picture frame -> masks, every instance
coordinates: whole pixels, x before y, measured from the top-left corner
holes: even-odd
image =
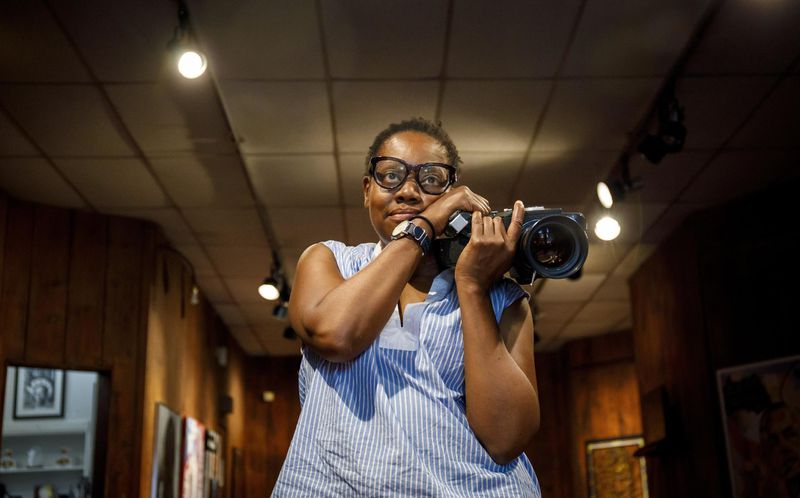
[[[151,498],[180,498],[180,481],[182,446],[182,417],[162,403],[156,403],[155,415],[156,419],[151,482]]]
[[[763,496],[794,496],[798,489],[797,474],[800,458],[800,439],[797,434],[800,423],[800,354],[760,362],[719,369],[716,374],[732,497]]]
[[[609,496],[614,496],[620,498],[649,498],[645,458],[633,454],[644,446],[644,438],[639,435],[608,439],[586,441],[586,454],[588,493],[589,498],[599,498]]]
[[[14,401],[13,418],[17,420],[33,419],[64,418],[65,384],[65,370],[55,369],[24,367],[15,367],[14,391]]]
[[[181,476],[180,481],[181,489],[180,498],[203,498],[204,486],[204,468],[205,464],[206,430],[202,423],[191,417],[183,417],[183,439]]]

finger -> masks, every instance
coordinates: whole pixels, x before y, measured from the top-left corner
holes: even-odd
[[[482,218],[482,214],[478,210],[473,211],[472,220],[472,232],[471,237],[482,237],[484,232],[484,228]]]
[[[507,241],[507,236],[503,221],[499,216],[497,216],[492,218],[493,223],[494,227],[494,231],[495,235],[499,236],[503,241]]]
[[[490,216],[483,216],[483,227],[485,235],[490,237],[495,234],[495,230],[494,219]]]
[[[524,205],[521,201],[517,200],[514,205],[510,224],[507,231],[508,237],[508,241],[514,244],[516,244],[520,236],[522,226],[524,217]]]

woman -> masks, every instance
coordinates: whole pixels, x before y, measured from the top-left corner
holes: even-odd
[[[516,202],[508,233],[500,220],[489,217],[489,202],[465,186],[453,187],[459,159],[455,146],[441,127],[420,118],[391,125],[377,136],[369,152],[363,185],[364,203],[380,243],[348,247],[334,240],[310,246],[299,259],[289,310],[290,322],[304,343],[300,374],[301,415],[273,496],[540,496],[539,485],[532,466],[522,452],[539,427],[539,411],[533,353],[533,324],[525,292],[512,281],[501,278],[511,265],[523,217],[523,203]],[[453,270],[439,268],[430,242],[442,233],[451,214],[457,210],[472,211],[472,236]]]

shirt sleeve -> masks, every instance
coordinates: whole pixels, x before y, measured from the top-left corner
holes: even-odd
[[[490,297],[495,315],[496,321],[499,323],[505,309],[518,300],[523,297],[527,299],[531,296],[517,283],[509,278],[503,278],[494,285],[490,291]]]

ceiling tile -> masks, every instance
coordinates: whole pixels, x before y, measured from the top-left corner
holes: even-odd
[[[568,341],[580,338],[590,337],[604,334],[612,331],[613,324],[611,325],[593,321],[573,321],[562,329],[557,339],[564,341]]]
[[[295,277],[297,264],[300,257],[306,248],[284,248],[281,249],[281,262],[285,275],[289,282],[293,282]]]
[[[265,153],[316,153],[333,152],[330,110],[324,82],[254,82],[226,81],[220,83],[220,92],[242,152],[246,154]]]
[[[228,327],[245,326],[247,325],[247,321],[239,306],[234,304],[218,304],[215,308],[218,313]]]
[[[620,301],[601,301],[595,298],[584,306],[574,317],[574,322],[593,322],[601,326],[606,329],[612,328],[615,324],[631,314],[631,306],[630,301],[626,300]]]
[[[657,244],[643,243],[635,245],[627,254],[619,265],[618,265],[608,279],[623,279],[627,280],[639,267],[643,262],[647,260],[657,247]]]
[[[552,101],[534,145],[534,151],[557,151],[575,149],[620,150],[627,141],[628,134],[637,124],[647,110],[661,82],[659,78],[631,78],[625,79],[560,80],[557,84]]]
[[[243,315],[247,320],[255,329],[259,326],[266,325],[278,326],[282,323],[289,324],[278,319],[273,316],[273,310],[279,304],[276,302],[269,302],[261,298],[261,303],[242,304],[241,307]]]
[[[733,147],[751,148],[797,148],[800,135],[800,121],[798,117],[800,113],[800,76],[789,76],[784,79],[775,90],[733,139],[729,145]]]
[[[797,152],[786,150],[725,150],[713,159],[710,163],[680,197],[680,203],[715,205],[762,189],[797,174]]]
[[[357,152],[364,155],[377,134],[391,124],[417,116],[422,116],[430,119],[435,115],[439,83],[432,81],[371,81],[367,82],[345,81],[333,83],[332,94],[336,120],[338,150],[345,152]]]
[[[642,238],[642,242],[649,244],[658,244],[668,237],[682,225],[688,216],[695,212],[706,208],[707,206],[700,204],[674,203],[659,217],[658,221],[650,226]]]
[[[238,244],[269,247],[263,225],[255,208],[188,208],[183,210],[184,215],[200,241],[206,245],[231,245]]]
[[[356,245],[368,242],[377,242],[379,238],[371,224],[367,210],[362,207],[357,208],[353,207],[346,207],[345,211],[347,230],[349,240],[346,242],[350,245]]]
[[[201,80],[139,84],[126,84],[106,85],[105,89],[140,148],[149,155],[179,152],[188,152],[216,154],[235,153],[236,147],[212,84],[208,79]]]
[[[97,89],[88,85],[27,85],[23,86],[4,86],[0,92],[0,101],[19,124],[44,151],[53,156],[132,156],[132,151],[118,131],[117,124],[111,119],[109,110]]]
[[[351,207],[363,207],[363,184],[362,180],[366,172],[366,150],[362,153],[343,153],[339,154],[339,162],[342,179],[342,187],[344,198],[344,205]]]
[[[258,288],[264,279],[266,275],[254,275],[247,277],[226,277],[223,279],[235,302],[241,306],[254,304],[257,305],[270,305],[258,293]]]
[[[675,2],[664,2],[656,0],[632,0],[613,2],[601,0],[588,0],[586,4],[562,74],[569,76],[639,76],[664,75],[669,72],[696,26],[709,0],[694,0]]]
[[[324,74],[318,20],[314,2],[310,0],[297,0],[289,2],[254,0],[246,0],[233,3],[198,0],[191,2],[192,14],[201,41],[208,52],[209,64],[217,78],[228,79],[322,78]]]
[[[531,152],[521,178],[517,185],[515,194],[528,202],[549,207],[566,207],[556,203],[566,203],[570,205],[583,205],[594,191],[596,184],[615,161],[618,153],[611,151],[554,151],[550,152]]]
[[[793,1],[772,1],[730,0],[723,4],[715,20],[709,27],[700,45],[689,61],[686,70],[688,74],[777,74],[786,69],[791,61],[800,53],[800,32],[797,28],[800,23],[800,3]]]
[[[460,154],[463,162],[460,167],[460,174],[459,183],[468,186],[473,191],[489,200],[492,209],[499,210],[512,206],[511,194],[515,189],[515,184],[521,166],[524,160],[524,153],[520,152],[512,153],[491,153],[465,152]],[[519,196],[523,202],[534,202],[533,198],[528,196],[528,192],[523,189]]]
[[[581,302],[587,300],[596,290],[606,277],[604,274],[583,273],[581,277],[577,280],[565,279],[550,279],[542,286],[541,290],[536,296],[537,302],[542,304],[543,308],[547,303],[558,302],[556,303],[577,302]]]
[[[536,323],[542,322],[546,322],[563,324],[569,321],[579,310],[583,306],[583,302],[550,302],[540,303],[537,298],[536,303],[537,312],[536,319]]]
[[[261,246],[247,246],[241,245],[221,246],[207,245],[206,249],[218,272],[223,278],[230,277],[245,277],[254,275],[263,278],[270,270],[272,262],[271,252],[268,248]]]
[[[201,246],[197,245],[181,245],[174,248],[183,255],[190,262],[197,277],[209,275],[215,277],[217,273],[208,256],[205,249]]]
[[[447,81],[442,104],[442,123],[460,151],[489,151],[518,152],[526,151],[549,90],[550,83],[539,81]]]
[[[335,163],[333,154],[318,154],[316,155],[260,156],[248,155],[244,157],[246,168],[260,202],[267,207],[312,206],[339,206],[339,193]]]
[[[0,112],[0,156],[31,156],[38,155],[38,151],[23,135],[12,122],[8,119],[4,113]]]
[[[273,227],[282,247],[304,248],[321,241],[330,240],[344,241],[343,213],[341,208],[313,208],[299,207],[297,208],[276,208],[270,209],[270,217]],[[297,229],[302,226],[302,230]]]
[[[583,267],[583,271],[589,273],[608,273],[614,269],[623,259],[632,247],[630,244],[620,243],[613,241],[609,242],[599,241],[594,241],[589,243],[589,249],[587,259]]]
[[[191,230],[184,220],[180,213],[176,209],[168,208],[142,209],[120,209],[112,208],[105,211],[113,214],[152,221],[160,227],[171,244],[176,247],[191,246],[196,246],[198,242]]]
[[[257,325],[253,327],[259,339],[269,356],[300,356],[302,343],[299,339],[286,340],[283,336],[283,332],[289,325],[285,322],[278,322],[268,325]]]
[[[541,0],[522,2],[507,2],[500,7],[490,2],[455,2],[449,46],[447,74],[451,77],[553,77],[562,58],[580,2],[571,0],[555,3]]]
[[[92,69],[93,74],[102,81],[152,81],[160,76],[168,59],[167,43],[172,39],[174,30],[177,25],[177,5],[170,2],[153,2],[85,0],[80,2],[62,1],[52,3],[53,8]]]
[[[231,334],[246,353],[253,356],[264,355],[266,353],[258,341],[254,333],[249,326],[229,326],[228,328]]]
[[[45,82],[60,81],[88,81],[89,77],[75,52],[43,2],[20,1],[18,2],[0,2],[0,46],[14,48],[0,51],[0,80],[5,81]]]
[[[216,155],[187,155],[182,156],[150,158],[149,161],[153,169],[172,200],[180,207],[249,207],[254,205],[254,200],[247,183],[245,171],[238,156]]]
[[[612,275],[604,282],[598,290],[593,299],[597,301],[621,301],[630,302],[630,288],[626,277],[621,277]]]
[[[210,302],[216,304],[232,303],[232,297],[224,285],[222,280],[215,275],[205,274],[198,274],[197,277],[198,284],[202,293],[203,292]]]
[[[443,0],[409,0],[402,2],[375,2],[368,0],[326,1],[320,3],[331,76],[339,78],[422,78],[438,76],[441,72],[445,38],[447,2]]]
[[[141,161],[134,158],[111,158],[105,159],[84,158],[80,159],[54,159],[55,163],[92,205],[101,209],[109,208],[124,209],[166,207],[167,200],[161,188]]]
[[[0,189],[15,197],[25,200],[63,207],[78,208],[86,208],[87,206],[72,186],[54,169],[52,165],[42,158],[29,158],[18,157],[14,158],[0,158]]]
[[[684,123],[687,129],[687,135],[684,148],[713,150],[721,146],[742,123],[745,118],[762,98],[774,81],[774,77],[692,77],[679,79],[675,93],[684,110],[685,118]]]
[[[641,182],[641,187],[627,194],[621,203],[627,202],[638,203],[642,202],[653,203],[661,203],[672,202],[689,185],[711,157],[712,153],[708,151],[683,151],[677,154],[668,155],[657,165],[653,165],[640,155],[632,156],[629,161],[629,170],[632,178],[637,179]],[[608,176],[611,181],[620,181],[621,175]],[[614,170],[615,174],[619,170]]]

